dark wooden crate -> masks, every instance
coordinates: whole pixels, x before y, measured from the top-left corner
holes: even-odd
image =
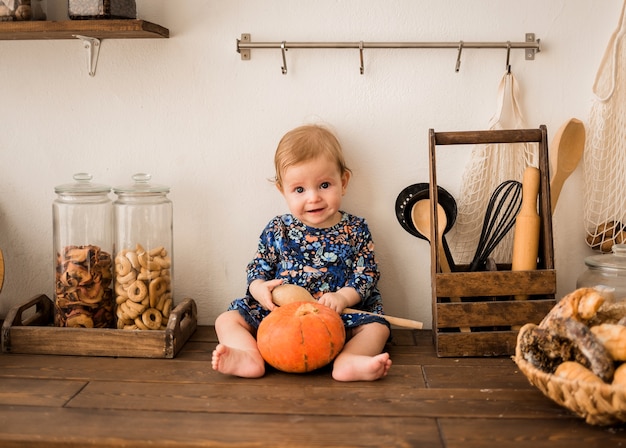
[[[431,233],[433,242],[431,246],[431,281],[433,312],[433,334],[437,355],[441,357],[472,356],[496,356],[511,355],[515,352],[516,339],[519,327],[528,322],[538,323],[556,303],[556,272],[554,267],[551,208],[550,201],[547,134],[545,125],[537,129],[484,131],[438,132],[430,131],[430,197],[434,198],[431,209]],[[482,272],[467,272],[467,266],[457,266],[458,271],[443,274],[440,269],[437,230],[437,184],[436,149],[438,145],[462,145],[496,143],[515,143],[534,142],[539,145],[538,166],[540,173],[539,203],[540,227],[539,255],[537,269],[530,271],[511,271],[510,265],[498,265],[498,271]],[[527,300],[516,300],[515,296],[527,296]],[[450,297],[461,298],[461,301],[451,301]]]
[[[151,358],[174,358],[189,338],[195,332],[197,325],[197,308],[193,299],[185,299],[171,311],[166,330],[125,330],[111,329],[54,327],[53,302],[45,295],[37,295],[26,303],[15,307],[10,310],[2,326],[1,342],[3,353],[97,356]]]

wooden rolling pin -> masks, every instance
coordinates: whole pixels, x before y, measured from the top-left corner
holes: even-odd
[[[537,204],[540,180],[540,173],[538,169],[534,167],[527,167],[523,175],[522,188],[522,202],[519,214],[516,219],[513,244],[512,263],[512,271],[531,270],[535,270],[537,266],[540,226],[540,218],[537,209]],[[515,296],[516,300],[526,300],[528,296]]]
[[[304,288],[294,284],[283,284],[274,288],[272,292],[272,300],[276,305],[281,306],[290,303],[301,301],[308,301],[317,302],[308,291]],[[383,318],[390,324],[405,328],[418,329],[423,329],[423,324],[421,322],[407,319],[373,313],[355,309],[345,308],[342,313],[359,313],[375,315]]]

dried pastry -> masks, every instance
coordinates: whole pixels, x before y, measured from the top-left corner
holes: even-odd
[[[589,327],[583,323],[571,318],[565,319],[553,319],[550,323],[550,331],[562,338],[571,341],[576,349],[583,355],[587,362],[581,362],[584,366],[588,368],[605,382],[611,382],[614,374],[614,363],[605,347],[591,331]]]
[[[541,328],[531,323],[524,325],[520,331],[521,338],[519,342],[521,351],[525,360],[539,369],[548,373],[553,373],[560,364],[566,361],[575,360],[588,365],[588,361],[576,347],[571,340],[561,337],[547,329]]]
[[[577,362],[571,361],[566,361],[559,365],[554,374],[557,376],[567,380],[571,380],[592,383],[604,383],[604,381],[584,366]]]
[[[621,386],[626,387],[626,363],[623,363],[617,367],[615,371],[613,380],[612,384]]]
[[[588,324],[592,326],[598,325],[604,323],[609,323],[616,324],[626,317],[626,300],[619,300],[614,302],[606,302],[602,304]]]
[[[603,345],[613,360],[618,361],[626,361],[626,326],[615,324],[610,324],[607,323],[591,327],[591,331]]]
[[[562,298],[552,309],[546,316],[539,325],[541,328],[548,328],[552,319],[558,319],[571,318],[581,322],[586,323],[595,316],[598,310],[606,299],[596,290],[592,288],[579,288]]]

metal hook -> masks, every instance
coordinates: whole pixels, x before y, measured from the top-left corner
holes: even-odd
[[[284,41],[282,41],[281,45],[281,49],[283,64],[281,68],[281,71],[283,75],[286,75],[287,74],[287,70],[286,57],[285,52],[287,51],[286,46],[286,42]]]
[[[507,74],[511,74],[510,55],[511,49],[511,45],[510,41],[507,41],[507,48],[506,65],[505,69],[506,67]]]
[[[463,47],[463,43],[462,39],[459,43],[458,52],[455,69],[455,72],[459,72],[461,61],[461,55]]]
[[[363,48],[363,41],[360,41],[359,45],[360,61],[360,74],[363,75],[364,73],[364,67]]]

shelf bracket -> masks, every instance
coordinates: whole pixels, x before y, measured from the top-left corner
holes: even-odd
[[[72,35],[79,39],[83,42],[83,46],[86,50],[87,54],[88,70],[91,77],[95,76],[101,42],[100,39],[85,36],[81,35]]]

